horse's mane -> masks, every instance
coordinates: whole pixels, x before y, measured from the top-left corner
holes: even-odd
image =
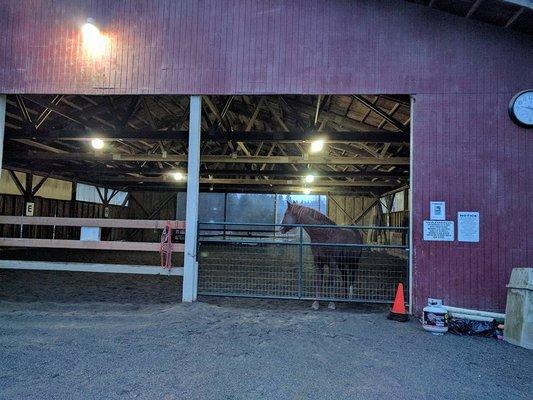
[[[336,223],[329,218],[327,216],[312,208],[300,205],[293,203],[292,206],[295,207],[296,214],[300,214],[300,215],[305,212],[306,213],[312,218],[316,220],[319,224],[330,225],[336,225]]]

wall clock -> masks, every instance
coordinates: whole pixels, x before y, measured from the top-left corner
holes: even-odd
[[[525,90],[516,94],[510,101],[508,109],[509,115],[513,122],[518,125],[525,128],[533,128],[533,90]]]

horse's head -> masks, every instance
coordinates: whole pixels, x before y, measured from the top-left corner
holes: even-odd
[[[295,208],[294,204],[288,201],[287,202],[287,208],[286,210],[282,221],[281,224],[288,224],[288,225],[297,223],[297,218],[295,212]],[[282,226],[280,229],[280,233],[284,234],[295,228],[288,226]]]

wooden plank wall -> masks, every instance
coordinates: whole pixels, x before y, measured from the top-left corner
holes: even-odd
[[[371,204],[375,200],[372,197],[356,196],[330,195],[328,198],[328,217],[339,225],[354,225],[353,220]],[[372,225],[375,223],[376,207],[372,208],[366,215],[357,222],[357,225]]]
[[[177,206],[177,193],[163,192],[153,192],[144,191],[140,192],[130,192],[129,211],[128,218],[133,219],[147,219],[170,220],[176,220]],[[155,241],[160,239],[161,230],[149,230],[145,229],[136,231],[130,240],[133,238],[140,241]]]
[[[35,205],[34,216],[61,217],[92,218],[104,218],[105,208],[103,204],[90,203],[77,201],[73,203],[69,201],[35,197],[34,201]],[[78,239],[80,229],[73,227],[59,227],[37,226],[25,227],[21,234],[21,227],[12,225],[0,225],[0,236],[5,237],[27,237],[44,239],[48,238],[63,239]],[[0,194],[0,215],[24,215],[25,209],[25,202],[22,196],[16,195]],[[120,229],[102,228],[102,239],[109,240],[120,240],[125,238],[126,230]],[[113,206],[112,204],[109,208],[109,218],[121,218],[128,219],[130,212],[127,207]]]
[[[328,198],[328,217],[340,225],[353,225],[354,220],[376,200],[372,197],[356,196],[329,195]],[[386,226],[409,227],[409,210],[398,211],[382,214],[380,219],[377,204],[355,224],[359,226]],[[404,245],[408,243],[408,231],[388,231],[371,229],[364,231],[366,243],[380,243]]]
[[[287,0],[265,1],[206,0],[202,1],[151,0],[141,1],[78,1],[69,0],[39,1],[3,0],[0,7],[0,93],[174,94],[262,94],[283,93],[304,94],[472,92],[491,77],[492,71],[500,69],[497,83],[500,89],[518,89],[528,87],[533,57],[530,38],[498,27],[450,15],[428,7],[394,0]],[[83,50],[80,22],[93,17],[109,40],[109,47],[100,58],[92,57]]]
[[[492,311],[505,310],[508,281],[514,267],[531,267],[533,263],[533,155],[533,136],[530,131],[518,127],[509,119],[507,111],[508,102],[514,92],[497,93],[499,75],[495,72],[493,79],[480,89],[485,94],[454,95],[446,94],[416,95],[413,120],[416,130],[414,134],[413,184],[413,241],[414,287],[415,303],[419,308],[426,304],[428,297],[441,298],[448,305]],[[446,219],[457,222],[457,212],[462,211],[476,211],[480,213],[480,241],[475,243],[454,241],[450,242],[423,241],[423,220],[429,219],[431,200],[446,201]],[[530,72],[531,84],[533,76]]]

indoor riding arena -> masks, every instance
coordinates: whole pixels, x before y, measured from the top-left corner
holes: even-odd
[[[116,399],[381,398],[527,398],[533,389],[528,375],[533,367],[528,351],[501,340],[451,335],[435,336],[426,333],[419,320],[430,298],[461,310],[503,314],[512,268],[532,266],[532,210],[526,199],[532,198],[533,144],[525,111],[516,111],[533,93],[533,6],[530,1],[429,0],[272,0],[20,1],[0,0],[0,389],[0,399]],[[402,323],[386,319],[393,305],[400,308]]]
[[[392,303],[398,282],[409,288],[409,212],[410,96],[329,95],[305,96],[271,96],[201,96],[199,110],[201,136],[197,233],[198,293],[204,295],[327,300],[331,301]],[[175,286],[181,285],[187,197],[187,154],[190,104],[187,96],[133,96],[11,95],[6,98],[6,121],[2,205],[3,268],[169,275]],[[290,221],[288,232],[283,232],[288,204],[317,211],[318,218]],[[329,239],[344,231],[360,235],[361,240]],[[324,256],[324,265],[315,265],[314,251]],[[119,134],[116,130],[119,119],[123,127]],[[30,123],[37,132],[28,133]],[[307,231],[317,232],[312,238]]]

